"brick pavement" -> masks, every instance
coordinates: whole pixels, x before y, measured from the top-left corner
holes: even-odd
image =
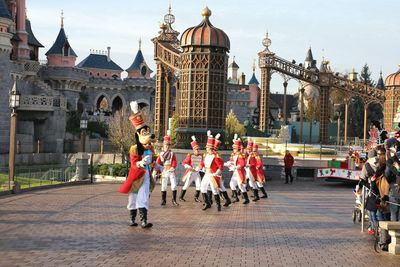
[[[200,204],[193,201],[193,187],[186,195],[187,202],[178,207],[172,207],[170,200],[165,208],[159,205],[160,199],[159,187],[157,187],[151,199],[152,206],[149,212],[149,221],[154,223],[154,228],[147,230],[127,226],[128,214],[126,208],[127,196],[117,193],[119,184],[104,184],[84,185],[29,192],[9,197],[0,197],[0,266],[399,266],[400,258],[386,253],[374,253],[372,237],[360,233],[359,225],[351,222],[351,213],[354,203],[351,188],[329,184],[309,182],[298,182],[291,185],[283,185],[281,181],[269,182],[269,198],[247,206],[236,204],[217,213],[216,207],[202,212]],[[168,192],[168,200],[172,195]]]

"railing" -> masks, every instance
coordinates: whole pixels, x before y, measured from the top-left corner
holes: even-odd
[[[14,180],[20,185],[21,189],[29,188],[48,185],[66,183],[70,182],[76,173],[76,165],[64,166],[56,166],[45,165],[41,166],[15,166],[15,175]],[[8,190],[8,170],[4,168],[0,170],[0,191],[4,190],[4,191]]]
[[[173,52],[171,46],[171,49],[159,42],[157,42],[156,45],[156,53],[155,57],[159,60],[164,64],[168,66],[172,69],[175,70],[179,69],[180,63],[180,54]]]
[[[259,58],[259,64],[261,68],[270,68],[279,72],[309,83],[314,84],[318,86],[321,80],[321,73],[317,71],[307,69],[301,66],[276,56],[273,54],[267,54]],[[374,102],[383,104],[385,100],[384,91],[375,87],[364,84],[360,82],[353,81],[346,78],[335,75],[332,73],[322,73],[325,75],[329,75],[329,79],[327,85],[334,87],[340,90],[343,90],[352,95],[362,97],[364,101],[371,103]]]

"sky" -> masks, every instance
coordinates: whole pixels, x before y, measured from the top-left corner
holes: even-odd
[[[104,50],[110,45],[112,60],[125,69],[131,65],[138,50],[138,40],[142,38],[142,51],[146,61],[151,69],[155,70],[152,38],[158,35],[159,27],[170,3],[175,17],[173,28],[181,33],[186,29],[199,24],[202,20],[201,11],[207,5],[212,12],[211,21],[213,25],[225,31],[230,38],[231,46],[229,54],[229,63],[234,56],[239,68],[239,73],[245,72],[247,82],[251,78],[253,61],[257,58],[257,53],[263,50],[262,41],[267,31],[272,42],[270,50],[280,57],[298,62],[303,62],[310,46],[319,68],[322,58],[328,59],[334,72],[348,73],[353,69],[359,72],[364,64],[368,63],[374,80],[378,80],[381,69],[384,77],[397,71],[400,60],[400,36],[399,32],[400,18],[398,11],[400,7],[400,0],[386,0],[382,1],[370,0],[241,0],[150,0],[146,1],[130,0],[116,0],[112,1],[98,0],[26,0],[27,11],[35,36],[46,47],[40,51],[40,59],[45,59],[45,54],[55,40],[60,29],[61,9],[64,13],[64,28],[72,47],[78,56],[76,64],[89,55],[90,49]],[[283,92],[283,80],[281,76],[274,74],[271,81],[271,92]],[[289,93],[296,93],[299,82],[291,80],[288,87]],[[258,67],[255,74],[260,81]]]

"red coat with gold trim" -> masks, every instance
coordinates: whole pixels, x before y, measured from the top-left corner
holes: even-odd
[[[146,170],[137,166],[137,162],[140,162],[142,159],[142,155],[139,155],[138,152],[137,145],[133,145],[135,146],[131,146],[129,154],[130,158],[131,166],[129,172],[128,177],[122,186],[120,187],[119,192],[122,193],[127,194],[133,192],[137,192],[141,186],[144,180],[146,172]],[[155,183],[150,172],[149,174],[150,178],[150,190],[152,191],[155,185]],[[151,147],[152,153],[154,155],[153,147],[152,149]],[[154,162],[154,158],[153,156],[152,162]]]
[[[253,176],[254,180],[257,180],[257,160],[256,158],[257,154],[253,152],[251,152],[246,159],[246,165],[249,167],[251,175]]]
[[[202,160],[200,164],[200,168],[205,168],[210,170],[207,171],[206,169],[206,174],[207,172],[212,173],[216,173],[219,169],[221,173],[222,174],[223,166],[223,161],[218,153],[215,152],[211,155],[215,158],[213,158],[211,163],[210,166],[207,166],[206,157],[209,156],[209,157],[212,156],[207,153],[204,154],[202,158]],[[216,188],[220,188],[222,175],[219,175],[217,176],[212,176],[211,182],[213,183]]]
[[[200,165],[199,163],[198,165],[200,166],[193,166],[192,156],[193,157],[201,157],[200,162],[201,164],[202,159],[202,155],[200,154],[197,156],[196,156],[192,153],[188,153],[185,159],[183,160],[182,164],[183,166],[188,165],[192,167],[193,169],[197,167],[201,168]],[[182,181],[184,182],[189,178],[192,172],[192,170],[188,168],[185,171],[184,176],[183,174]]]
[[[263,167],[263,162],[261,157],[258,153],[254,153],[256,154],[255,160],[256,158],[256,164],[257,176],[257,181],[263,184],[265,183],[265,179]]]
[[[246,179],[245,176],[245,171],[244,167],[246,166],[246,160],[244,156],[241,152],[237,153],[232,153],[230,159],[232,166],[240,167],[235,170],[236,171],[240,179],[239,183],[244,184]],[[236,156],[238,157],[235,157]]]

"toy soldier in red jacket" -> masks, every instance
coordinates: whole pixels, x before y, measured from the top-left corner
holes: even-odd
[[[259,189],[263,194],[264,195],[260,198],[268,198],[268,196],[265,190],[264,186],[265,182],[265,178],[264,174],[262,157],[263,156],[258,153],[258,145],[255,143],[253,143],[253,154],[255,155],[256,163],[255,170],[256,168],[256,182]]]
[[[196,202],[202,202],[199,200],[201,181],[201,177],[199,173],[200,165],[202,160],[202,156],[199,152],[199,147],[197,142],[195,136],[192,136],[191,146],[193,150],[193,153],[188,153],[185,159],[182,163],[186,170],[183,176],[182,180],[184,183],[179,199],[181,201],[186,201],[184,198],[187,188],[195,181],[196,191],[195,198],[194,198]]]

